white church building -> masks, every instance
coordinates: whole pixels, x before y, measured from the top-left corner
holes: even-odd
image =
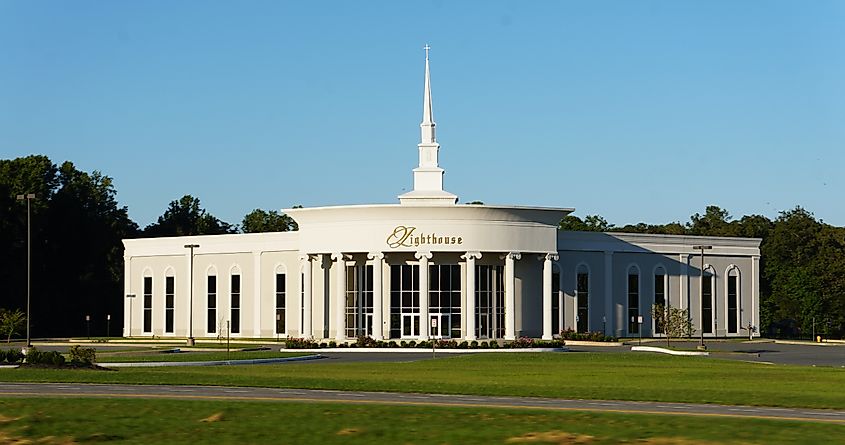
[[[429,62],[427,51],[418,167],[413,170],[413,190],[398,197],[400,203],[284,209],[298,223],[299,231],[124,240],[125,301],[123,336],[137,337],[214,338],[228,335],[247,338],[304,338],[351,341],[362,334],[377,339],[514,339],[521,336],[550,339],[564,329],[603,332],[611,336],[662,336],[662,330],[650,317],[653,304],[662,304],[689,310],[696,333],[709,337],[748,336],[747,326],[759,326],[760,239],[561,231],[558,223],[574,209],[564,208],[459,204],[457,196],[444,190],[432,109]],[[701,252],[705,254],[702,275]]]

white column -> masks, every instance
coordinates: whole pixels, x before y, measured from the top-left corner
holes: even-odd
[[[558,255],[554,253],[549,253],[541,257],[543,260],[543,306],[543,329],[542,340],[552,340],[552,280],[552,261],[556,261],[558,259]]]
[[[253,335],[257,338],[261,338],[261,268],[260,270],[261,262],[261,252],[253,252],[253,266],[254,274],[253,272],[254,288],[254,330]],[[288,326],[287,321],[285,326]],[[275,325],[273,330],[275,331]]]
[[[302,264],[302,300],[302,314],[300,330],[300,334],[302,338],[310,338],[313,336],[312,319],[312,265],[310,255],[304,255],[299,257]]]
[[[680,290],[679,294],[680,298],[678,307],[682,310],[688,307],[687,301],[688,303],[689,283],[690,279],[689,274],[689,268],[690,254],[679,254],[679,262],[681,263]]]
[[[521,260],[521,253],[511,252],[506,255],[504,268],[505,278],[505,340],[515,340],[515,281],[514,260]]]
[[[127,295],[132,294],[131,287],[131,257],[124,255],[124,293],[123,297],[124,305],[124,315],[123,319],[124,323],[123,336],[127,337],[131,336],[131,326],[130,322],[134,322],[131,312],[134,305],[134,298],[127,298]]]
[[[417,252],[415,255],[419,262],[419,273],[420,317],[420,339],[429,339],[429,290],[428,267],[428,262],[432,257],[431,252]]]
[[[200,276],[205,277],[205,274],[192,274],[191,269],[192,265],[190,249],[186,249],[185,260],[185,272],[184,287],[186,307],[185,316],[185,327],[186,337],[197,337],[188,329],[191,325],[192,313],[195,308],[191,306],[197,306],[208,297],[198,298],[200,295],[204,295],[203,291],[206,287],[205,283],[201,288],[195,286],[192,290],[193,284],[191,278],[196,278]],[[198,318],[193,325],[194,331],[197,331],[197,324],[202,325],[203,318]],[[138,326],[138,317],[134,317],[133,323]],[[205,332],[204,328],[200,327],[199,332]],[[141,304],[143,304],[143,299],[140,298]],[[196,254],[193,261],[196,262]],[[200,281],[206,283],[207,280]],[[193,296],[190,295],[193,290]],[[193,266],[196,267],[195,263]],[[142,297],[142,295],[137,296]]]
[[[466,311],[465,318],[465,338],[469,341],[476,340],[476,308],[475,304],[476,300],[475,295],[476,291],[475,286],[476,277],[475,273],[476,265],[475,260],[481,258],[481,252],[468,252],[461,257],[466,260],[466,289],[464,294],[465,300],[464,306]]]
[[[345,312],[346,308],[345,304],[346,294],[346,262],[342,253],[334,253],[331,258],[336,261],[335,268],[336,266],[335,311],[335,337],[336,341],[341,342],[346,341],[345,326]]]
[[[612,261],[613,251],[604,251],[604,273],[605,295],[605,313],[604,317],[605,323],[605,335],[612,334],[609,335],[614,335],[614,323],[615,315],[613,311],[613,265]]]
[[[383,286],[382,277],[384,254],[380,252],[368,253],[368,258],[373,260],[373,314],[372,325],[373,339],[378,340],[383,340]]]
[[[752,257],[752,269],[751,278],[752,282],[751,303],[751,324],[758,329],[758,334],[761,334],[758,322],[759,318],[759,292],[760,288],[759,283],[759,270],[760,272],[759,264],[760,256],[756,255]],[[753,334],[749,335],[753,337]],[[741,282],[737,284],[741,284]]]

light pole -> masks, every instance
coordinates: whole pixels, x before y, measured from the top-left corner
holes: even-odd
[[[20,194],[15,197],[20,201],[27,200],[27,299],[26,322],[27,328],[26,349],[31,348],[30,320],[31,280],[31,210],[31,200],[35,198],[35,194],[31,193],[26,194]]]
[[[137,295],[133,294],[127,294],[125,298],[130,299],[130,303],[129,324],[129,328],[127,337],[131,337],[132,319],[133,306],[133,302]]]
[[[704,342],[703,328],[704,323],[703,308],[703,303],[704,273],[705,275],[704,264],[705,256],[704,251],[712,249],[712,246],[708,245],[698,245],[693,247],[693,249],[700,250],[701,254],[700,279],[699,287],[700,311],[700,343],[698,347],[700,349],[706,349],[706,346]]]
[[[111,317],[109,313],[107,316],[107,339],[110,339],[110,319]]]
[[[187,346],[195,346],[195,340],[193,336],[193,329],[192,325],[193,319],[193,271],[194,249],[201,247],[197,244],[185,244],[184,248],[190,249],[190,256],[189,291],[189,329],[187,341]]]

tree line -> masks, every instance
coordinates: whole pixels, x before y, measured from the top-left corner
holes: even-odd
[[[35,198],[30,201],[32,289],[31,314],[32,337],[77,336],[90,334],[98,336],[122,335],[123,251],[122,239],[131,238],[297,230],[296,223],[288,216],[273,210],[256,209],[245,216],[240,224],[231,224],[216,217],[203,208],[198,198],[188,195],[171,202],[157,221],[143,228],[129,218],[127,207],[118,204],[112,179],[97,171],[89,173],[79,170],[71,161],[56,165],[47,156],[34,155],[20,158],[0,160],[0,293],[0,307],[9,314],[26,309],[27,275],[27,202],[16,199],[18,195],[34,194]]]
[[[123,298],[123,248],[121,240],[128,238],[264,232],[298,230],[296,222],[288,216],[274,210],[256,209],[246,215],[238,225],[223,221],[203,208],[198,198],[186,195],[169,203],[163,214],[154,222],[142,228],[128,217],[128,207],[119,205],[112,179],[97,171],[83,172],[69,161],[56,166],[47,156],[34,155],[20,158],[0,160],[0,284],[0,307],[10,312],[26,309],[26,243],[27,219],[26,202],[16,199],[17,195],[33,193],[37,196],[31,201],[32,259],[32,336],[37,337],[86,335],[90,326],[91,335],[121,335]],[[661,225],[639,224],[617,227],[598,215],[568,216],[561,221],[560,228],[566,230],[744,237],[761,238],[761,327],[763,334],[784,336],[809,335],[814,323],[817,333],[840,338],[845,334],[845,228],[833,226],[816,219],[813,214],[800,207],[782,212],[773,220],[761,215],[749,215],[734,220],[727,211],[715,206],[708,206],[703,214],[693,214],[687,223],[673,222]]]

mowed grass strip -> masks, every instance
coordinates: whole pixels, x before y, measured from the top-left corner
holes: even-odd
[[[823,368],[765,365],[698,357],[678,357],[644,354],[602,353],[490,353],[455,356],[403,363],[332,363],[330,359],[273,365],[210,367],[123,369],[113,372],[77,370],[24,369],[0,370],[0,381],[219,385],[458,394],[495,395],[702,403],[844,409],[845,405],[845,370],[838,368]]]
[[[455,408],[377,405],[344,405],[328,403],[200,401],[32,398],[0,400],[0,443],[34,443],[45,444],[111,442],[146,445],[152,443],[276,444],[280,443],[307,444],[432,444],[546,443],[613,444],[624,442],[659,445],[672,444],[699,445],[728,443],[757,444],[829,443],[837,437],[845,437],[845,425],[770,420],[548,411],[477,408]]]
[[[109,355],[103,354],[97,357],[97,363],[132,362],[169,362],[241,360],[275,358],[297,357],[311,354],[301,353],[283,353],[276,351],[231,351],[230,353],[222,352],[190,352],[174,353],[152,352],[147,351],[136,353],[125,353]]]

